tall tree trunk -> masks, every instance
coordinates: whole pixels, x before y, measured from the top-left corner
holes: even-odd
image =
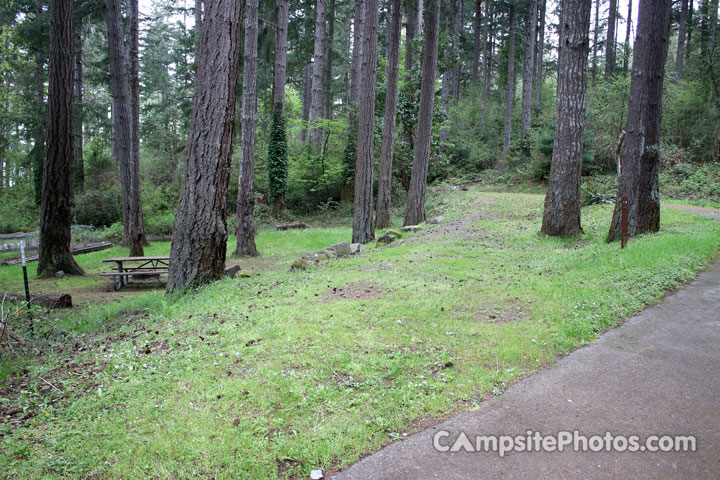
[[[131,22],[130,51],[125,47],[119,0],[107,0],[107,24],[112,104],[113,130],[113,152],[119,164],[123,199],[124,240],[130,248],[130,256],[143,256],[145,238],[140,191],[139,158],[137,135],[137,108],[135,98],[137,85],[135,84],[136,74],[132,56],[135,51],[133,44],[134,30],[132,26],[134,16],[132,7],[130,11]],[[131,7],[137,0],[130,1]]]
[[[508,47],[507,81],[506,96],[503,153],[508,153],[511,141],[512,119],[512,112],[515,93],[515,76],[514,72],[515,54],[516,24],[516,6],[514,1],[510,1],[510,5]]]
[[[600,5],[602,0],[593,0],[595,5],[594,16],[593,40],[592,55],[592,80],[594,85],[597,75],[598,64],[597,63],[598,50],[600,26],[599,20],[600,10]]]
[[[73,148],[75,165],[74,168],[74,187],[76,192],[82,192],[84,188],[83,135],[83,55],[82,22],[82,18],[77,18],[74,23],[74,30],[73,34],[74,40],[74,76],[73,99]]]
[[[630,37],[631,33],[632,25],[632,11],[633,5],[632,0],[628,0],[628,7],[626,21],[626,28],[624,45],[623,52],[623,76],[627,78],[627,74],[629,66]]]
[[[330,119],[332,114],[333,94],[332,81],[333,77],[332,73],[333,51],[335,20],[335,0],[329,0],[329,9],[327,19],[327,34],[324,72],[324,93],[323,118]]]
[[[628,236],[633,237],[643,233],[659,231],[660,222],[659,168],[660,154],[660,130],[662,110],[662,92],[669,33],[668,26],[671,0],[640,0],[637,27],[637,34],[634,46],[627,125],[625,137],[620,154],[620,170],[617,200],[609,233],[609,241],[618,240],[621,234],[621,197],[628,197]]]
[[[358,98],[359,78],[362,59],[363,34],[364,32],[363,23],[365,16],[365,8],[366,4],[365,0],[355,0],[355,7],[353,29],[353,48],[351,68],[351,79],[350,102],[353,105],[357,104]]]
[[[199,52],[201,32],[202,32],[203,6],[203,0],[195,0],[194,5],[194,19],[195,23],[194,27],[195,31],[195,58],[197,62]]]
[[[475,0],[474,26],[473,30],[474,36],[472,74],[471,81],[474,90],[477,86],[479,74],[480,52],[481,32],[483,19],[482,18],[482,0]]]
[[[535,68],[534,60],[536,55],[535,46],[537,31],[538,9],[538,0],[530,0],[528,7],[529,11],[527,38],[523,66],[523,89],[521,119],[521,135],[524,139],[527,135],[531,125],[531,119],[533,84]]]
[[[149,245],[145,232],[142,206],[140,168],[140,92],[139,69],[139,0],[129,0],[130,20],[130,45],[129,54],[132,119],[132,162],[130,175],[132,182],[131,193],[134,198],[133,203],[134,207],[129,210],[135,215],[129,219],[133,225],[128,230],[128,244],[132,255],[142,256],[144,252],[143,246]]]
[[[483,29],[483,58],[482,63],[483,65],[481,99],[481,127],[485,128],[487,113],[487,102],[491,78],[491,63],[492,45],[490,29],[492,22],[492,1],[486,0],[485,5],[485,19]]]
[[[609,4],[608,23],[608,27],[606,41],[605,72],[605,76],[608,77],[615,73],[616,67],[616,47],[615,43],[617,11],[617,0],[610,0]]]
[[[405,64],[404,66],[406,75],[411,70],[414,64],[414,52],[413,43],[417,34],[418,26],[418,15],[417,0],[406,0],[405,5],[406,14],[405,55]]]
[[[388,30],[389,41],[387,75],[387,89],[385,103],[384,122],[380,166],[380,175],[378,187],[378,195],[376,213],[376,228],[385,228],[391,225],[390,211],[392,179],[392,168],[396,121],[396,112],[398,96],[399,64],[399,50],[401,38],[402,16],[402,0],[392,0],[390,24]]]
[[[312,77],[311,86],[312,84],[310,114],[310,121],[313,125],[310,131],[310,138],[313,151],[314,154],[320,154],[323,133],[323,129],[317,127],[315,124],[322,116],[322,95],[323,91],[322,87],[325,41],[325,14],[326,0],[316,0],[315,19],[314,48]]]
[[[449,111],[451,92],[453,83],[453,77],[454,69],[449,69],[441,74],[441,105],[442,111],[445,113],[446,119],[449,115]],[[452,17],[453,16],[449,15],[444,18],[444,30],[449,37],[451,42],[454,42],[454,25],[451,21]],[[446,124],[442,124],[440,132],[440,151],[444,151],[444,145],[448,139],[448,129]],[[452,11],[453,9],[452,0],[443,0],[447,11]]]
[[[708,24],[710,27],[710,39],[708,52],[710,57],[708,61],[711,65],[713,62],[713,58],[710,58],[715,56],[715,50],[717,38],[718,10],[718,6],[719,0],[710,0],[710,10],[708,20]]]
[[[372,200],[373,186],[374,123],[377,59],[378,27],[378,0],[365,0],[365,12],[363,27],[362,63],[358,96],[359,107],[358,114],[358,133],[355,180],[353,225],[352,242],[357,243],[367,243],[374,239],[373,214],[373,204]]]
[[[72,110],[73,92],[73,0],[53,0],[50,5],[50,45],[48,111],[46,128],[47,134],[43,173],[39,253],[37,276],[51,277],[61,270],[66,274],[84,274],[70,253],[73,194]]]
[[[42,193],[43,179],[45,139],[46,134],[45,129],[46,116],[44,111],[45,109],[45,79],[45,74],[44,70],[45,60],[42,49],[38,46],[34,53],[35,61],[35,68],[33,82],[33,96],[35,111],[35,117],[34,126],[32,130],[33,143],[33,147],[30,153],[32,160],[34,189],[35,203],[40,207],[42,200]],[[44,4],[43,0],[36,0],[35,5],[35,11],[36,21],[39,23],[42,17]]]
[[[557,116],[550,177],[546,197],[541,231],[546,234],[555,236],[574,235],[582,232],[580,191],[582,163],[586,88],[587,84],[587,62],[589,50],[589,30],[591,10],[591,0],[568,0],[563,4],[558,59]]]
[[[198,61],[193,106],[188,138],[186,163],[180,199],[176,214],[171,250],[167,292],[182,290],[194,284],[220,279],[224,273],[227,243],[226,206],[233,142],[233,134],[240,48],[240,35],[244,4],[243,0],[218,0],[207,3]]]
[[[682,77],[684,56],[684,51],[686,32],[686,28],[688,16],[688,0],[681,0],[681,12],[679,22],[677,48],[677,52],[676,56],[674,81],[676,84],[680,82]]]
[[[272,203],[275,216],[281,218],[284,212],[285,196],[287,185],[287,136],[285,120],[285,96],[287,41],[289,18],[289,0],[277,0],[277,23],[275,43],[275,54],[273,96],[273,109],[271,135],[268,148],[268,186],[269,198]],[[304,87],[306,91],[303,96],[303,117],[304,125],[301,131],[301,138],[304,143],[307,132],[306,127],[309,114],[310,78],[310,64],[305,64]]]
[[[464,4],[463,0],[455,0],[455,7],[454,5],[455,16],[453,26],[453,45],[457,51],[461,51],[461,40],[464,15]],[[452,91],[452,99],[455,105],[459,102],[461,93],[462,77],[462,68],[463,64],[461,54],[457,66],[453,69],[452,78],[453,83],[451,93]]]
[[[689,8],[687,22],[686,21],[687,27],[687,37],[685,49],[685,54],[684,63],[688,63],[690,60],[692,50],[691,46],[691,42],[693,29],[693,21],[694,9],[693,2],[690,0],[688,8]]]
[[[310,114],[312,73],[312,63],[306,63],[303,70],[303,86],[302,109],[303,128],[301,130],[301,140],[304,144],[307,140],[308,126],[310,119]]]
[[[415,225],[425,221],[426,187],[429,163],[433,110],[435,78],[437,69],[438,53],[439,21],[439,0],[428,0],[424,15],[425,35],[422,56],[422,81],[417,130],[410,187],[408,193],[404,225]]]
[[[238,192],[236,208],[236,233],[237,243],[233,256],[258,256],[255,240],[256,229],[254,222],[254,172],[255,138],[257,100],[257,58],[258,36],[258,0],[246,0],[246,14],[243,70],[241,144],[240,166],[238,184]]]
[[[535,108],[539,110],[541,106],[542,95],[543,75],[544,52],[546,11],[546,0],[541,0],[539,13],[540,17],[539,38],[537,48],[535,86]]]

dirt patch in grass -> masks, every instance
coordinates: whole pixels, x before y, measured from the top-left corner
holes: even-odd
[[[361,282],[357,282],[341,287],[334,287],[325,292],[320,298],[320,302],[325,303],[340,300],[375,300],[383,294],[383,290],[377,286],[368,282],[363,281]]]

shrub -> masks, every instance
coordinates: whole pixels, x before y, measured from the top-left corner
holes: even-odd
[[[174,226],[174,221],[175,213],[172,209],[167,211],[157,211],[149,213],[144,213],[144,218],[145,230],[147,235],[162,236],[172,235]]]
[[[34,186],[30,182],[4,188],[0,196],[0,233],[10,233],[33,230],[39,225],[39,207],[35,204],[34,195]]]
[[[614,204],[616,200],[617,194],[618,184],[616,175],[597,175],[593,176],[584,177],[581,186],[581,205],[586,206],[596,204]]]
[[[101,189],[96,189],[88,190],[75,198],[75,217],[77,222],[81,224],[92,225],[98,227],[105,227],[117,222],[122,221],[122,205],[120,188],[116,185]]]

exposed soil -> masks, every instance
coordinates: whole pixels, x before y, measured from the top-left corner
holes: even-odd
[[[368,282],[363,281],[350,284],[343,287],[334,287],[324,293],[320,299],[320,302],[325,303],[340,300],[376,300],[383,292],[380,288]]]

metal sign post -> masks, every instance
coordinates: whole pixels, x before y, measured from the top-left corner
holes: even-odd
[[[20,242],[21,257],[24,280],[25,294],[26,300],[29,304],[30,300],[30,297],[28,280],[26,262],[25,247],[25,243],[24,239],[21,239]]]

